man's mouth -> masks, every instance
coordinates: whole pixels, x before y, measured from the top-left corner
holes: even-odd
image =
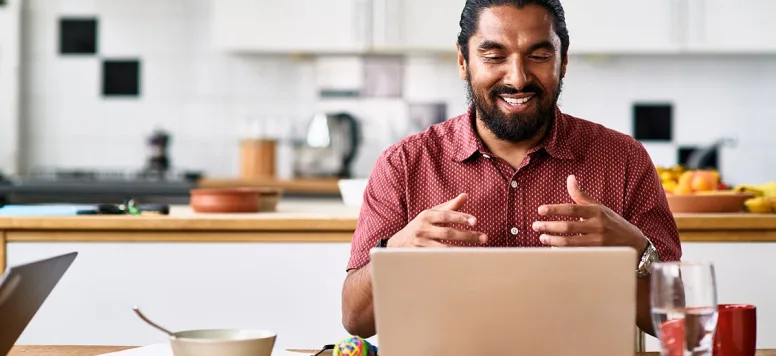
[[[526,95],[522,94],[524,95],[512,96],[507,96],[503,95],[499,97],[506,103],[511,106],[520,106],[524,105],[530,101],[534,96],[534,94],[530,94]]]

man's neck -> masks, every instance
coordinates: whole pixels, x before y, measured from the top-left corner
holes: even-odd
[[[491,153],[504,160],[511,166],[516,169],[521,165],[528,152],[542,141],[550,127],[545,127],[542,131],[532,138],[528,140],[517,142],[510,142],[501,140],[492,133],[480,119],[478,112],[475,122],[476,131],[485,146]]]

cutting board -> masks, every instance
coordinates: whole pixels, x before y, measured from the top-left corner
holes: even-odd
[[[81,205],[59,204],[43,204],[39,205],[7,205],[0,208],[0,216],[29,216],[33,217],[40,216],[73,216],[77,215],[77,212],[83,210],[91,210],[96,209],[96,205]]]

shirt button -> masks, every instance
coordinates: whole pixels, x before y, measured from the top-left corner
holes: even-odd
[[[489,155],[485,154],[483,154],[483,157],[487,159],[490,159],[491,157]]]
[[[514,227],[510,229],[510,231],[512,235],[517,235],[519,231],[518,228]]]
[[[518,184],[517,182],[513,180],[511,183],[511,187],[513,188],[517,188]]]

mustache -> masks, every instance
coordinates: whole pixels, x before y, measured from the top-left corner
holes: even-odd
[[[538,96],[542,94],[543,92],[541,88],[534,84],[527,84],[522,90],[518,90],[514,87],[502,86],[497,86],[490,89],[490,95],[492,96],[505,95],[503,94],[509,95],[521,93],[532,93]]]

